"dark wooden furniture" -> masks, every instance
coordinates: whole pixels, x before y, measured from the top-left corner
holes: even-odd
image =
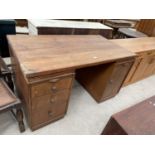
[[[116,37],[117,33],[118,33],[118,29],[121,28],[127,28],[132,27],[132,23],[130,21],[124,20],[114,20],[108,19],[104,21],[104,24],[113,28],[113,31],[112,38]]]
[[[110,119],[102,133],[102,135],[154,135],[155,133],[155,96],[152,97],[138,104],[124,110],[118,113],[113,115]]]
[[[81,34],[92,35],[97,35],[99,34],[105,37],[110,39],[112,36],[112,28],[100,23],[94,22],[75,21],[59,20],[28,20],[29,34],[33,35],[44,34],[72,34],[77,35]]]
[[[15,19],[16,23],[16,26],[24,27],[28,27],[28,23],[27,19]]]
[[[16,33],[15,28],[15,20],[0,20],[0,56],[5,57],[9,57],[9,52],[8,45],[6,37],[7,34],[14,34]]]
[[[128,85],[143,79],[152,75],[155,74],[155,37],[145,37],[143,38],[123,39],[110,40],[114,43],[136,54],[137,56],[135,60],[134,64],[131,69],[124,83],[124,86]]]
[[[10,110],[17,120],[19,125],[20,132],[24,132],[25,131],[25,127],[23,121],[23,113],[21,109],[21,104],[20,100],[16,97],[8,86],[7,84],[9,84],[13,90],[12,85],[12,80],[10,79],[10,75],[9,70],[2,60],[2,58],[0,58],[0,113]],[[14,110],[15,108],[16,112],[15,114]],[[11,81],[8,81],[9,80]]]
[[[135,54],[132,53],[116,45],[99,35],[41,35],[35,36],[18,35],[14,36],[8,36],[10,51],[12,58],[13,68],[15,75],[15,80],[18,93],[22,101],[25,105],[25,108],[29,124],[32,130],[34,130],[49,123],[64,117],[67,111],[69,98],[75,73],[78,80],[97,101],[100,102],[113,96],[119,91],[122,84],[134,61]],[[92,76],[85,75],[86,70]]]
[[[150,36],[155,36],[155,20],[153,19],[142,19],[136,27],[135,29],[123,28],[119,29],[119,37],[122,38],[136,38]]]

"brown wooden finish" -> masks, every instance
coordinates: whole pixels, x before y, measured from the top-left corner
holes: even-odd
[[[11,103],[15,103],[17,100],[17,99],[7,88],[6,90],[6,85],[0,78],[0,108],[8,105]]]
[[[141,32],[149,36],[155,36],[155,19],[141,19],[139,23],[140,24],[138,24],[136,29]]]
[[[127,59],[129,60],[113,63],[109,63],[105,65],[101,65],[93,67],[82,69],[77,70],[77,79],[88,91],[94,98],[97,102],[101,102],[114,96],[118,93],[126,77],[126,76],[130,69],[134,61],[134,59]]]
[[[20,64],[22,71],[26,77],[31,77],[38,76],[46,74],[50,74],[56,72],[69,70],[73,70],[77,68],[81,68],[105,63],[112,61],[126,58],[135,56],[136,55],[114,44],[102,37],[97,35],[76,35],[78,36],[72,35],[73,36],[67,35],[43,35],[39,36],[13,35],[9,35],[8,38],[9,43],[13,50],[17,51],[15,54]],[[37,54],[37,59],[36,57]]]
[[[93,66],[91,70],[94,70],[95,66],[99,66],[101,65],[99,74],[104,77],[107,69],[109,73],[107,77],[105,82],[107,83],[109,79],[107,78],[111,78],[114,80],[118,77],[119,82],[116,87],[112,92],[112,86],[101,87],[99,88],[102,93],[102,98],[100,101],[105,99],[104,92],[105,87],[110,94],[110,89],[113,96],[118,92],[127,73],[130,67],[131,63],[129,62],[126,67],[119,67],[118,64],[120,62],[126,63],[125,60],[132,60],[136,55],[112,43],[106,39],[100,36],[90,35],[67,35],[69,36],[61,35],[51,35],[31,36],[18,35],[14,36],[8,36],[10,51],[12,59],[14,74],[15,72],[15,80],[17,88],[18,93],[25,105],[25,109],[30,127],[34,130],[47,124],[63,117],[67,111],[68,103],[75,71],[77,70],[78,76],[78,69],[85,68]],[[116,73],[121,71],[120,77],[116,76]],[[93,84],[97,84],[100,82],[96,77],[96,82]],[[92,91],[92,95],[94,98],[93,94],[96,90]],[[107,89],[107,87],[111,87],[111,88]],[[90,93],[91,91],[87,89]],[[99,92],[97,89],[96,92]],[[107,96],[110,98],[110,95]],[[105,65],[108,63],[109,65]]]
[[[68,34],[80,35],[78,34],[85,35],[97,35],[99,34],[105,37],[110,39],[112,36],[112,28],[108,27],[103,24],[95,22],[91,22],[77,21],[57,20],[28,20],[29,30],[29,34],[34,35],[44,34],[44,35],[48,34],[52,34],[56,35],[61,34],[61,35],[65,34],[70,35]]]
[[[110,135],[117,134],[139,135],[150,135],[155,134],[155,127],[154,123],[155,113],[155,96],[154,96],[150,98],[137,104],[118,113],[113,115],[109,121],[107,125],[103,131],[102,134],[106,134]]]
[[[15,117],[17,119],[20,131],[20,132],[24,132],[25,130],[25,128],[23,120],[23,113],[21,109],[21,103],[20,101],[13,93],[4,81],[5,80],[0,79],[0,113],[11,110],[11,111]],[[14,113],[13,109],[16,109],[16,113]]]
[[[150,76],[154,74],[155,74],[155,38],[153,37],[146,37],[142,38],[126,39],[124,39],[111,40],[112,42],[117,44],[126,49],[138,55],[137,56],[137,57],[132,68],[129,73],[126,80],[125,81],[124,85],[127,85],[145,78]]]

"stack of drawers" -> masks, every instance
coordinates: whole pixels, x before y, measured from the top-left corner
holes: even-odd
[[[70,91],[72,86],[73,76],[75,74],[70,74],[68,75],[67,75],[59,77],[54,77],[49,80],[35,84],[32,85],[31,90],[31,98],[32,104],[31,108],[32,108],[31,112],[32,116],[31,115],[32,121],[32,128],[35,129],[43,125],[43,124],[47,124],[64,116],[67,111],[69,97],[70,95]]]

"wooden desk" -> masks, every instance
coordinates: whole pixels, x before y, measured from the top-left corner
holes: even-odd
[[[155,74],[155,37],[146,37],[142,38],[125,39],[121,39],[111,40],[114,44],[115,43],[134,53],[137,54],[137,57],[132,68],[131,69],[124,83],[124,86],[138,81],[150,76],[154,74]]]
[[[57,20],[28,20],[29,34],[33,35],[42,34],[75,34],[73,35],[84,34],[97,35],[99,34],[105,37],[110,39],[112,36],[112,31],[113,29],[103,24],[95,22],[91,22],[77,21]]]
[[[155,126],[154,122],[155,114],[155,96],[152,97],[138,104],[124,110],[118,113],[113,115],[110,119],[102,133],[104,135],[154,135],[155,133]]]
[[[21,99],[25,104],[27,116],[31,129],[33,130],[45,125],[64,116],[67,111],[68,103],[75,71],[78,80],[97,101],[100,102],[112,97],[117,94],[127,74],[133,63],[135,55],[132,53],[114,44],[101,36],[97,35],[41,35],[37,36],[18,35],[14,36],[8,36],[8,39],[10,50],[12,57],[13,69],[15,73],[17,90]]]

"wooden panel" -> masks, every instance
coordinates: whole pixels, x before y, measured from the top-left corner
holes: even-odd
[[[140,20],[139,24],[137,26],[137,30],[146,34],[149,36],[155,36],[155,19],[143,19],[141,20]]]
[[[132,58],[131,60],[123,62],[114,63],[110,63],[105,65],[101,65],[89,68],[88,68],[77,70],[77,75],[76,77],[77,79],[86,89],[94,98],[97,102],[101,102],[107,99],[116,95],[120,89],[130,69],[132,65],[134,60]]]
[[[106,88],[104,91],[104,94],[102,96],[102,101],[108,98],[115,96],[119,91],[129,71],[133,63],[133,60],[129,61],[120,63],[116,63],[113,70],[112,74],[109,80],[108,81]]]

